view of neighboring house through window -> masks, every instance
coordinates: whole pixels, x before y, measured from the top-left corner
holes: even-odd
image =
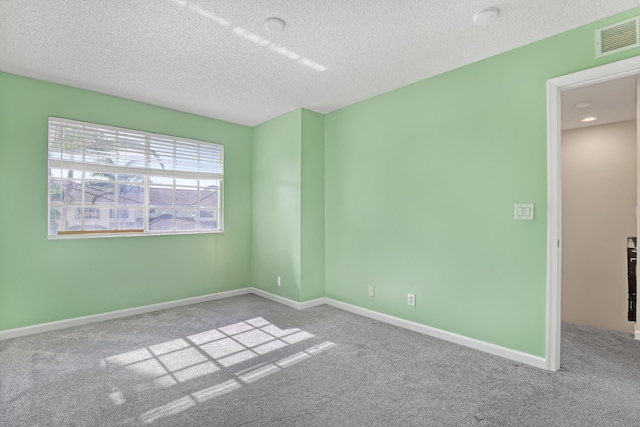
[[[223,157],[224,149],[222,145],[57,118],[49,118],[49,237],[70,236],[90,236],[137,233],[142,234],[201,233],[222,231],[222,207]]]

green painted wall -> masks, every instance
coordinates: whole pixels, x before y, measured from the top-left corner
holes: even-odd
[[[325,270],[324,253],[325,220],[324,215],[324,115],[302,109],[301,172],[301,301],[323,297],[325,293],[324,274]]]
[[[144,305],[251,286],[251,128],[41,81],[0,73],[0,195],[2,206],[0,212],[0,330]],[[50,115],[220,143],[225,145],[225,230],[224,234],[168,236],[130,237],[47,241],[47,120]]]
[[[253,145],[253,215],[252,274],[254,287],[298,301],[303,301],[324,296],[324,116],[304,109],[299,109],[273,119],[254,128]],[[277,285],[277,276],[282,278],[281,287]]]
[[[326,296],[480,340],[540,356],[545,356],[547,163],[546,143],[546,83],[547,79],[640,54],[637,49],[599,59],[594,56],[594,30],[640,14],[639,8],[358,103],[325,116]],[[535,221],[514,221],[514,203],[536,203]],[[416,294],[417,305],[414,309],[405,304],[408,292]],[[376,297],[367,297],[367,285],[376,286]]]
[[[253,215],[252,228],[252,281],[254,287],[294,300],[300,300],[301,272],[300,246],[301,226],[300,212],[301,200],[301,110],[295,110],[255,127],[253,135],[253,196],[252,211]],[[282,278],[281,287],[277,286],[277,276]]]

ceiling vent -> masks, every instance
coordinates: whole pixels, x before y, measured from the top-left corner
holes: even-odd
[[[630,49],[640,47],[640,17],[637,17],[600,29],[596,31],[596,57],[600,57]]]

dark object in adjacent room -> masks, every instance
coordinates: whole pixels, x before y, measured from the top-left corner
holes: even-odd
[[[637,261],[637,237],[627,237],[627,255],[628,277],[628,321],[636,322],[637,298],[636,265]]]

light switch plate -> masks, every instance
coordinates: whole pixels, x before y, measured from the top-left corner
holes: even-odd
[[[515,204],[515,213],[514,218],[517,220],[534,220],[534,204]]]

